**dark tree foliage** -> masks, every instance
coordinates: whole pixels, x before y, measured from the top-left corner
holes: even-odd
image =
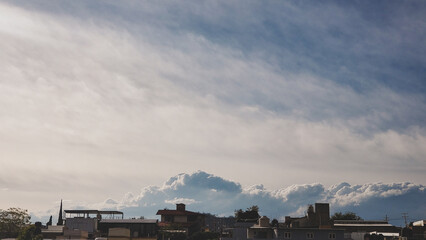
[[[254,205],[250,207],[245,211],[244,211],[241,209],[235,211],[235,216],[237,221],[241,222],[242,221],[257,221],[260,216],[258,212],[259,212],[259,209],[257,205]]]
[[[274,227],[278,227],[279,225],[279,223],[277,219],[273,219],[271,222],[271,225]]]
[[[340,212],[336,212],[331,218],[331,220],[364,220],[361,217],[352,212],[346,212],[344,213]]]
[[[41,230],[34,225],[29,225],[25,227],[24,227],[19,234],[17,240],[42,240],[43,238],[41,234]]]
[[[368,239],[371,240],[384,240],[384,236],[381,234],[378,235],[374,234],[370,234]]]
[[[256,205],[254,205],[248,208],[247,209],[246,211],[252,211],[259,212],[259,207]]]
[[[30,223],[30,215],[29,215],[27,210],[22,209],[18,208],[10,208],[6,210],[0,210],[0,239],[3,238],[16,238],[23,228]]]

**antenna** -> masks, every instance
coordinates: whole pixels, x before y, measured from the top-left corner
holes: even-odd
[[[402,217],[404,218],[405,224],[407,227],[407,223],[408,213],[402,213]]]

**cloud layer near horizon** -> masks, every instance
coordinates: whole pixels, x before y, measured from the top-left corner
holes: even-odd
[[[424,186],[411,183],[371,183],[359,185],[351,185],[347,183],[342,183],[328,187],[318,183],[293,185],[276,190],[265,189],[263,185],[256,185],[244,188],[239,183],[227,180],[202,171],[198,171],[190,174],[183,173],[170,178],[161,186],[152,186],[144,187],[139,194],[128,193],[119,200],[108,199],[103,202],[92,204],[80,204],[70,201],[64,201],[65,209],[87,208],[106,209],[114,209],[123,211],[126,217],[134,217],[143,216],[151,218],[157,218],[156,211],[165,208],[174,209],[176,203],[185,203],[188,210],[215,214],[219,216],[232,216],[235,209],[244,209],[254,205],[259,205],[261,215],[282,220],[289,215],[295,217],[304,216],[308,205],[317,202],[330,202],[331,213],[352,211],[367,220],[382,220],[386,215],[391,222],[398,225],[402,223],[401,212],[408,212],[412,221],[424,218],[426,211],[424,200],[426,196],[426,190]],[[57,216],[57,209],[49,211],[53,216]],[[39,215],[44,215],[40,211]]]
[[[0,207],[5,208],[14,203],[29,209],[38,209],[49,206],[58,197],[96,202],[110,192],[116,199],[126,192],[138,190],[141,182],[147,185],[156,185],[164,179],[179,172],[189,172],[204,169],[247,186],[260,183],[275,189],[299,183],[316,182],[327,185],[342,181],[361,185],[370,182],[411,182],[425,184],[426,161],[426,104],[424,90],[425,43],[423,8],[422,3],[414,1],[413,6],[389,4],[384,16],[377,16],[368,11],[370,6],[353,6],[352,10],[331,1],[324,6],[298,4],[293,2],[259,5],[255,2],[244,4],[244,11],[239,11],[242,4],[225,2],[192,4],[184,1],[180,3],[93,1],[52,2],[2,1],[0,5],[0,67],[0,168],[0,191],[5,197],[0,199]],[[27,202],[35,194],[41,198],[36,201]]]

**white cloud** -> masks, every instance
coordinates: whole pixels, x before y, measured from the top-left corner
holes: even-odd
[[[282,219],[287,215],[296,216],[303,216],[308,205],[317,202],[330,202],[331,214],[338,211],[354,211],[366,220],[382,219],[386,213],[394,220],[394,224],[399,224],[402,220],[399,215],[401,211],[409,212],[413,219],[424,217],[421,214],[425,207],[422,201],[426,195],[426,191],[424,186],[411,183],[394,183],[390,184],[380,183],[371,183],[360,185],[352,185],[345,183],[331,186],[327,188],[320,184],[312,184],[294,185],[277,190],[267,190],[261,185],[249,187],[243,190],[239,188],[233,188],[229,191],[229,185],[239,186],[239,184],[205,172],[199,171],[190,174],[181,174],[170,178],[164,185],[171,186],[178,184],[179,188],[161,187],[145,187],[140,194],[131,200],[129,205],[109,199],[99,204],[91,204],[85,205],[79,204],[73,205],[65,204],[65,208],[74,208],[78,207],[106,209],[118,209],[124,212],[127,217],[145,215],[143,216],[154,218],[157,210],[165,208],[173,209],[175,204],[184,203],[190,205],[186,208],[191,211],[207,212],[223,216],[233,215],[235,209],[244,209],[254,205],[258,205],[262,215]],[[124,198],[129,198],[129,193]],[[198,181],[190,181],[194,178]]]
[[[165,200],[164,202],[168,204],[175,204],[182,203],[188,205],[199,202],[193,199],[185,198],[175,198],[177,197],[174,198],[170,200]]]

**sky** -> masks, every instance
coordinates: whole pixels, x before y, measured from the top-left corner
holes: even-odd
[[[57,209],[60,198],[72,208],[96,207],[127,210],[130,215],[152,216],[154,210],[172,206],[177,201],[184,201],[196,210],[228,215],[235,210],[257,204],[265,213],[277,218],[290,214],[303,215],[306,205],[315,201],[329,201],[333,210],[355,210],[372,218],[383,217],[384,211],[371,216],[371,207],[383,200],[392,209],[402,209],[408,201],[412,217],[426,217],[425,203],[418,200],[425,195],[426,149],[426,22],[424,1],[305,1],[196,1],[40,1],[2,0],[0,6],[0,208],[17,207],[28,209],[35,217],[44,218]],[[228,197],[229,205],[216,199]],[[237,207],[238,201],[247,205]]]

